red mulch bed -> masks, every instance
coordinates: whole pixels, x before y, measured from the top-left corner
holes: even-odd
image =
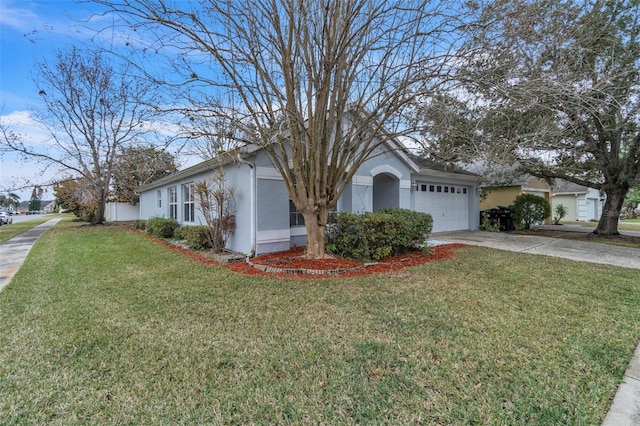
[[[346,271],[336,274],[310,274],[279,272],[265,272],[251,266],[244,262],[231,263],[225,267],[236,272],[248,275],[261,276],[271,276],[293,278],[323,278],[352,277],[396,271],[412,266],[416,266],[442,259],[452,258],[455,254],[453,249],[463,247],[463,244],[449,244],[432,247],[427,255],[419,251],[415,251],[383,259],[377,263],[365,266],[361,263],[339,258],[321,259],[305,259],[303,249],[294,249],[284,252],[273,253],[253,258],[252,262],[256,264],[291,269],[327,270],[346,269]]]
[[[295,278],[327,278],[352,277],[391,272],[443,259],[448,259],[455,256],[453,249],[464,247],[464,244],[447,244],[431,247],[427,255],[420,251],[414,251],[399,255],[385,258],[376,263],[365,266],[362,262],[353,261],[336,257],[325,259],[304,259],[304,248],[294,248],[288,251],[267,254],[250,259],[253,263],[277,268],[288,269],[327,270],[348,269],[343,272],[335,274],[315,274],[276,272],[266,272],[256,268],[242,261],[226,264],[225,267],[235,272],[247,275]],[[131,228],[134,231],[151,239],[175,251],[180,252],[198,262],[211,265],[220,265],[220,263],[201,254],[169,243],[158,239],[144,232]]]

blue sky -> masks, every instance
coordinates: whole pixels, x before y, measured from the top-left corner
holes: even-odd
[[[33,80],[37,72],[37,65],[45,60],[53,60],[57,50],[92,42],[90,26],[105,18],[95,14],[96,6],[91,4],[78,4],[71,0],[0,0],[0,113],[2,121],[18,133],[22,134],[30,145],[37,145],[47,140],[46,134],[36,127],[29,112],[38,108],[39,96]],[[0,193],[12,191],[28,182],[38,184],[51,180],[59,172],[55,170],[43,170],[42,165],[22,161],[14,153],[0,153]],[[24,200],[29,200],[31,189],[14,191]],[[54,199],[50,189],[43,198]]]

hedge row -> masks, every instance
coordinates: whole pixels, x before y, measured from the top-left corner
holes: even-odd
[[[327,226],[327,250],[343,257],[358,260],[379,260],[388,256],[394,255],[417,249],[428,251],[427,240],[428,236],[432,229],[432,217],[428,214],[397,208],[387,208],[375,213],[356,214],[345,212],[335,213],[330,216]],[[191,249],[198,250],[212,249],[210,231],[207,226],[188,226],[180,227],[179,223],[174,219],[155,217],[148,220],[138,220],[134,222],[133,226],[159,238],[171,239],[169,238],[183,239]]]
[[[427,241],[428,235],[431,231],[433,223],[431,215],[399,208],[387,208],[375,213],[356,214],[345,212],[335,213],[330,216],[327,227],[327,250],[343,257],[358,260],[379,260],[385,257],[398,254],[417,249],[428,251]]]
[[[210,229],[206,226],[185,226],[181,227],[177,220],[158,217],[154,217],[147,220],[137,220],[133,222],[133,227],[139,230],[144,231],[158,238],[169,239],[183,239],[191,249],[198,250],[211,249],[210,239],[208,235]]]

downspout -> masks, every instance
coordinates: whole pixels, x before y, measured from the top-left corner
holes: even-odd
[[[250,162],[245,160],[241,157],[240,153],[236,153],[236,158],[239,163],[249,166],[250,170],[250,239],[251,243],[249,257],[254,257],[256,249],[256,185],[255,166]]]

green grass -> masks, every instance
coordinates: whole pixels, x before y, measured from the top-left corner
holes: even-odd
[[[51,219],[51,217],[45,217],[22,222],[18,223],[14,223],[0,226],[0,244],[20,234],[25,232],[34,227]]]
[[[623,220],[621,219],[618,223],[618,230],[635,231],[640,231],[640,219],[627,219]],[[579,225],[587,227],[596,228],[599,222],[595,221],[581,222],[571,221],[562,221],[561,224],[570,225]]]
[[[640,216],[639,218],[631,219],[627,219],[621,220],[621,223],[626,224],[624,223],[632,224],[636,224],[634,225],[640,224]],[[637,229],[637,228],[638,227],[634,228]]]
[[[43,235],[10,285],[0,293],[0,418],[7,424],[485,424],[600,424],[607,410],[640,335],[640,271],[474,247],[459,248],[455,258],[389,274],[348,279],[305,280],[246,277],[216,266],[203,266],[144,237],[117,227],[88,227],[64,220]]]

